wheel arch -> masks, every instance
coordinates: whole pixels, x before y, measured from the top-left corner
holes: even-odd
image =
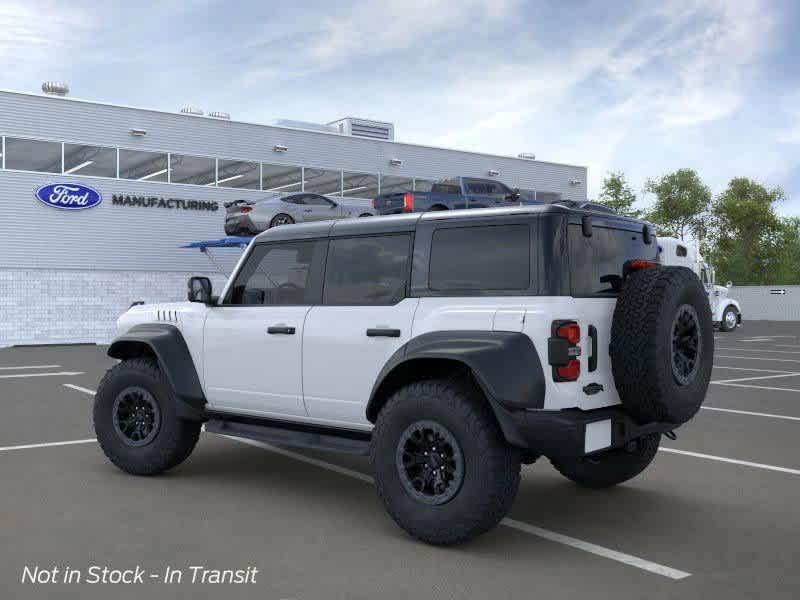
[[[514,438],[513,432],[507,429],[508,421],[504,416],[509,410],[544,407],[545,379],[538,353],[529,337],[517,332],[473,331],[438,331],[424,334],[412,339],[392,355],[376,378],[366,409],[366,418],[373,423],[381,409],[392,394],[405,384],[421,379],[465,375],[469,376],[481,390],[489,403],[508,439]]]
[[[176,412],[182,418],[192,420],[204,420],[204,410],[206,399],[195,367],[187,345],[179,329],[171,324],[138,324],[111,343],[107,352],[108,356],[122,360],[145,356],[149,356],[155,359],[164,373],[173,391],[177,403]]]

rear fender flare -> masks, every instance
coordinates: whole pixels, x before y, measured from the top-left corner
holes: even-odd
[[[533,343],[527,335],[517,332],[456,330],[426,333],[412,339],[394,353],[386,363],[376,379],[366,409],[367,420],[374,422],[387,397],[387,383],[392,381],[390,375],[411,361],[426,359],[443,360],[458,363],[469,369],[475,380],[486,396],[503,427],[503,410],[535,409],[544,407],[545,379],[539,356]]]

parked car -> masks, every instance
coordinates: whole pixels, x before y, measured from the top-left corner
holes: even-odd
[[[723,332],[729,332],[735,330],[742,323],[742,313],[740,303],[729,295],[732,282],[727,282],[726,286],[716,285],[714,269],[709,265],[700,254],[695,244],[677,238],[665,237],[659,237],[660,262],[665,265],[672,266],[684,266],[695,272],[706,289],[708,296],[714,324]]]
[[[640,474],[656,456],[661,437],[693,418],[704,400],[713,365],[714,339],[709,306],[701,281],[688,268],[660,266],[655,232],[648,223],[601,212],[548,205],[509,209],[468,210],[277,227],[254,238],[219,297],[213,295],[208,277],[189,278],[188,302],[132,306],[118,321],[118,334],[107,354],[121,361],[105,374],[96,392],[93,417],[97,440],[110,461],[129,474],[152,475],[174,468],[190,456],[205,422],[205,431],[273,443],[368,455],[378,492],[390,516],[412,536],[432,544],[460,543],[497,525],[511,508],[519,485],[521,465],[546,456],[564,477],[592,489],[616,485]]]
[[[519,190],[513,190],[497,180],[458,177],[457,178],[441,180],[433,184],[430,192],[399,192],[382,194],[373,201],[373,207],[380,215],[418,212],[474,208],[502,207],[533,203],[522,198]]]
[[[370,216],[377,214],[368,199],[331,196],[302,192],[289,194],[275,194],[263,199],[255,200],[242,200],[226,203],[225,231],[226,235],[254,235],[275,226],[295,223]]]

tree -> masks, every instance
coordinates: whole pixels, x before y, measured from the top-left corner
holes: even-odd
[[[712,198],[710,188],[704,184],[693,169],[683,168],[654,180],[648,179],[643,191],[655,194],[656,200],[652,210],[645,217],[656,225],[660,232],[683,239],[690,234],[698,241],[706,236],[706,228],[704,219]]]
[[[624,173],[620,172],[608,172],[604,180],[602,190],[598,198],[598,202],[614,210],[618,213],[627,216],[635,218],[640,218],[642,211],[633,209],[632,206],[637,199],[626,179]]]
[[[779,188],[768,189],[754,180],[743,177],[731,179],[726,188],[714,201],[711,211],[711,225],[712,229],[710,257],[720,276],[720,280],[730,279],[739,283],[761,284],[774,283],[785,283],[797,269],[795,261],[798,241],[797,221],[791,219],[781,220],[775,212],[774,204],[784,199],[783,191]]]

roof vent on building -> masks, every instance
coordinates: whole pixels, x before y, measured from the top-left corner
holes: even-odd
[[[220,111],[211,111],[213,112],[209,112],[208,116],[212,118],[220,119],[225,120],[230,120],[231,117],[229,113]]]
[[[45,81],[42,85],[42,90],[46,95],[63,96],[61,97],[67,96],[69,92],[69,88],[68,84],[62,82],[52,81]]]
[[[531,160],[535,160],[536,158],[535,154],[526,152],[518,154],[518,158],[522,159]]]
[[[198,116],[202,116],[204,113],[202,109],[189,105],[180,108],[180,113]]]
[[[394,140],[394,125],[389,122],[383,122],[350,117],[347,117],[328,124],[335,126],[337,130],[340,134],[358,137],[390,141]]]

